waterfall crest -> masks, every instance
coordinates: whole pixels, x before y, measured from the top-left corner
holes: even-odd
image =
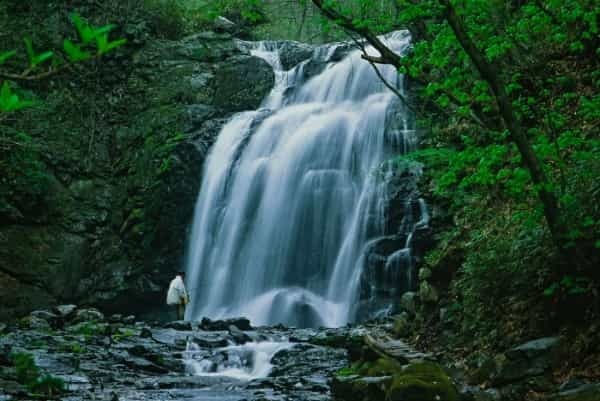
[[[274,67],[276,85],[259,110],[236,114],[223,128],[205,163],[203,181],[197,201],[187,256],[187,275],[192,299],[187,318],[247,316],[256,325],[282,323],[294,326],[340,326],[354,319],[366,249],[370,241],[383,235],[385,223],[382,201],[384,185],[374,172],[389,157],[411,149],[416,141],[410,114],[399,100],[383,84],[358,50],[351,51],[338,62],[329,62],[342,44],[316,48],[312,57],[286,72],[282,69],[277,44],[272,42],[244,43],[253,54],[264,59]],[[383,38],[390,47],[400,54],[408,48],[410,41],[408,32],[396,32]],[[402,90],[402,78],[391,66],[378,66],[383,76]],[[310,63],[322,63],[324,70],[307,79]]]

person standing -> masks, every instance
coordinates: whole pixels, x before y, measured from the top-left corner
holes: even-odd
[[[185,308],[189,301],[188,295],[184,284],[185,272],[181,271],[177,273],[175,278],[171,281],[167,295],[167,305],[174,306],[176,311],[178,320],[183,320],[185,315]]]

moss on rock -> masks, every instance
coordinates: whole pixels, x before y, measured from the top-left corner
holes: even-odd
[[[408,366],[400,373],[394,375],[390,386],[386,395],[387,400],[392,401],[459,401],[459,396],[458,391],[448,376],[441,367],[440,365],[429,362],[420,362]]]

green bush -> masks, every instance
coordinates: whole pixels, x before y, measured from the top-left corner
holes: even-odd
[[[18,382],[26,386],[29,391],[36,394],[40,394],[51,397],[61,393],[65,391],[65,385],[63,380],[57,377],[50,375],[46,375],[40,376],[40,371],[35,362],[34,357],[30,354],[23,352],[11,354],[11,358],[14,365]]]
[[[16,370],[17,381],[22,384],[29,385],[27,384],[34,383],[38,379],[40,374],[39,369],[36,365],[33,356],[27,353],[23,352],[12,354],[11,358]]]

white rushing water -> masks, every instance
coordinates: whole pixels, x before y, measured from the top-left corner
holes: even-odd
[[[366,247],[369,240],[382,234],[384,221],[380,203],[382,187],[373,173],[386,159],[413,146],[415,137],[409,114],[395,95],[385,87],[358,50],[349,52],[340,62],[328,64],[318,75],[306,80],[305,71],[310,62],[329,60],[340,45],[324,46],[315,50],[313,57],[289,71],[282,71],[277,46],[266,41],[250,45],[253,54],[264,59],[274,67],[276,85],[259,110],[237,114],[223,128],[205,163],[202,186],[197,201],[187,257],[188,287],[192,288],[192,300],[187,317],[191,319],[245,316],[257,325],[282,323],[297,326],[339,326],[353,320]],[[408,48],[410,40],[407,32],[396,32],[384,38],[387,44],[400,54]],[[383,76],[402,90],[402,78],[391,66],[378,66]]]
[[[232,345],[214,350],[213,354],[209,356],[201,356],[202,352],[196,344],[189,342],[184,355],[184,360],[188,373],[198,376],[217,376],[228,377],[239,380],[250,380],[267,377],[270,373],[273,366],[271,363],[273,356],[279,351],[291,348],[293,344],[286,341],[263,341],[259,342],[251,342],[241,345]]]

